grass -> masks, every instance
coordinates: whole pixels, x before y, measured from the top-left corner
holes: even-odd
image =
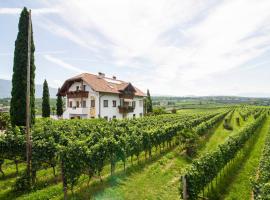
[[[138,166],[139,170],[134,171],[132,170],[125,175],[118,177],[112,177],[110,181],[110,187],[104,188],[103,190],[97,191],[92,196],[93,199],[158,199],[177,199],[179,196],[178,188],[179,182],[179,171],[190,161],[181,155],[181,150],[177,148],[172,151],[167,153],[155,162],[143,167]],[[83,195],[86,192],[82,191],[79,194],[80,199],[85,199]]]
[[[233,114],[230,122],[234,130],[230,131],[223,128],[223,124],[224,120],[221,121],[217,126],[214,132],[214,134],[208,134],[205,139],[200,146],[198,153],[200,155],[204,154],[217,148],[219,144],[222,144],[228,137],[233,135],[237,133],[237,132],[241,127],[236,124],[236,118],[239,117],[239,114],[236,110]],[[241,121],[241,126],[245,125],[243,124],[249,123],[253,120],[255,120],[251,117],[245,121]]]

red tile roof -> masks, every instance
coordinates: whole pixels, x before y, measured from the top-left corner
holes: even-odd
[[[119,93],[127,87],[127,86],[132,83],[125,82],[121,80],[117,80],[112,78],[105,77],[101,77],[101,76],[88,73],[83,73],[79,75],[78,75],[67,80],[65,82],[61,88],[59,92],[61,95],[66,93],[66,92],[73,82],[79,81],[82,80],[86,82],[92,89],[98,92],[111,93],[119,94]],[[135,91],[135,96],[145,96],[145,94],[140,90],[132,85],[134,87]]]

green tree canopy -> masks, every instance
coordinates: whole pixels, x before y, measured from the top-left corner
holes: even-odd
[[[150,94],[149,90],[147,88],[146,106],[146,112],[149,113],[153,112],[152,100]]]
[[[58,95],[57,97],[56,108],[56,113],[58,117],[62,116],[63,114],[63,103],[62,96]]]
[[[13,65],[12,88],[11,94],[10,113],[11,122],[13,126],[17,125],[18,126],[25,126],[26,122],[26,101],[27,79],[27,69],[28,47],[28,31],[29,17],[29,13],[25,7],[24,7],[21,13],[19,21],[17,38],[15,42],[14,58]],[[35,119],[35,73],[34,54],[35,48],[34,46],[33,35],[32,33],[31,46],[31,56],[30,63],[31,67],[30,78],[30,96],[31,118],[31,124],[33,124]]]
[[[46,78],[43,84],[43,90],[42,105],[42,117],[50,117],[50,98],[48,84],[46,80]]]

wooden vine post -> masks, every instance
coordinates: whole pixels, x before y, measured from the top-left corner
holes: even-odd
[[[183,188],[182,192],[183,200],[187,200],[188,199],[187,190],[187,184],[186,177],[184,174],[182,177],[181,175],[182,183],[182,190]]]
[[[63,159],[61,162],[61,175],[63,187],[64,199],[65,200],[67,200],[67,180],[66,179],[64,166]]]
[[[31,139],[30,122],[31,118],[30,113],[31,113],[30,102],[30,82],[31,58],[31,35],[32,31],[31,24],[31,10],[29,10],[28,32],[28,48],[27,67],[27,82],[26,101],[26,149],[27,167],[27,174],[28,178],[30,178],[31,172],[31,149],[32,151]]]

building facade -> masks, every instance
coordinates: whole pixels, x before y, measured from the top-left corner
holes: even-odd
[[[64,96],[66,100],[66,108],[62,118],[68,119],[79,118],[104,118],[108,120],[114,119],[131,118],[142,117],[144,113],[144,99],[145,95],[142,91],[135,87],[130,83],[119,80],[117,80],[115,76],[111,78],[105,77],[105,74],[101,73],[97,75],[86,73],[84,73],[67,80],[65,82],[58,92],[58,95]]]

